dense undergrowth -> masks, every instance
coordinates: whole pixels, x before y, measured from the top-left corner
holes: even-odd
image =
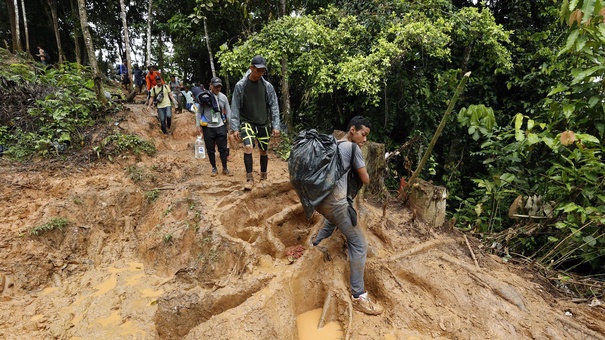
[[[89,69],[78,64],[66,62],[51,68],[11,54],[7,50],[0,49],[0,98],[2,102],[0,106],[0,156],[17,161],[28,160],[37,157],[54,157],[69,150],[79,150],[90,148],[92,155],[98,157],[115,155],[119,153],[130,152],[151,154],[156,151],[152,144],[144,141],[137,137],[119,134],[111,134],[97,145],[90,145],[91,141],[88,132],[96,126],[107,122],[108,118],[121,109],[118,104],[110,101],[106,107],[98,100],[93,89],[93,81]]]

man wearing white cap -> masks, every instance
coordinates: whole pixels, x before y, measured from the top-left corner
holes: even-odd
[[[263,78],[266,68],[266,59],[257,54],[252,60],[249,69],[244,76],[235,86],[231,106],[232,110],[231,129],[236,138],[243,140],[244,146],[244,160],[247,176],[245,189],[251,189],[254,183],[254,179],[252,174],[253,166],[252,152],[255,138],[258,144],[260,156],[260,180],[267,179],[268,156],[267,152],[271,136],[276,137],[280,136],[280,122],[278,102],[273,85]]]

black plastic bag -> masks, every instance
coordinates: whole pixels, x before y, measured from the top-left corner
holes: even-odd
[[[331,193],[337,182],[346,172],[342,164],[337,142],[334,136],[318,133],[315,129],[301,131],[294,141],[290,155],[288,167],[289,171],[290,181],[301,201],[307,218],[311,218],[316,206],[327,196]]]

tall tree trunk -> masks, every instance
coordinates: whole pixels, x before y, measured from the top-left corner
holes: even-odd
[[[15,50],[15,43],[16,39],[15,36],[16,32],[15,27],[15,15],[14,4],[13,0],[5,0],[6,5],[8,14],[9,15],[9,19],[11,31],[12,45],[13,53]],[[8,46],[5,47],[9,48]]]
[[[20,22],[19,17],[20,17],[19,13],[19,9],[18,0],[13,0],[14,11],[15,21],[15,30],[16,34],[14,36],[15,39],[13,44],[14,52],[18,52],[22,51],[20,32]]]
[[[147,25],[147,30],[146,61],[146,65],[148,68],[151,63],[151,39],[152,41],[151,34],[152,10],[152,0],[149,0],[148,8]]]
[[[282,76],[281,80],[282,100],[282,110],[288,133],[292,133],[293,129],[293,118],[291,114],[290,104],[289,86],[288,75],[287,58],[285,55],[281,60],[281,70]]]
[[[74,25],[74,30],[73,34],[74,38],[74,43],[76,59],[76,63],[84,65],[83,51],[81,49],[81,28],[77,27],[77,25]],[[79,14],[77,0],[70,0],[70,3],[72,12],[72,16],[74,19],[74,24],[79,17]]]
[[[157,65],[159,70],[163,70],[164,62],[163,44],[162,43],[158,43],[160,44],[157,44],[158,54],[158,65]],[[160,32],[159,35],[158,41],[162,42],[163,40],[162,32]]]
[[[104,106],[107,105],[107,101],[103,93],[101,85],[102,85],[102,77],[99,71],[95,54],[93,41],[89,29],[89,25],[87,19],[87,15],[85,3],[85,0],[78,0],[78,4],[81,28],[88,54],[90,66],[93,74],[95,92],[96,92],[98,100],[102,102]]]
[[[214,64],[212,51],[211,48],[210,43],[207,26],[207,20],[205,16],[203,20],[204,30],[204,34],[207,46],[207,47],[211,69],[212,77],[216,77],[216,72]]]
[[[27,18],[24,0],[21,0],[21,5],[23,16],[24,30],[25,34],[26,46],[26,51],[29,55],[30,54],[30,50],[29,35],[28,31]]]
[[[124,41],[128,72],[128,77],[132,78],[132,69],[130,44],[128,28],[126,16],[126,8],[124,0],[120,0],[121,12],[122,21],[123,27],[123,37]],[[132,81],[130,81],[128,85],[128,89],[132,91]]]
[[[50,8],[52,24],[56,40],[57,45],[58,61],[60,63],[62,63],[64,58],[63,56],[63,52],[62,48],[58,22],[57,7],[56,0],[47,0]]]
[[[461,73],[461,74],[465,74],[467,71],[468,65],[470,58],[471,53],[474,46],[474,42],[471,42],[470,44],[466,46],[464,51],[463,60],[461,67],[462,72]]]
[[[292,133],[293,129],[293,118],[291,114],[291,105],[289,92],[288,69],[288,63],[287,56],[284,55],[281,60],[281,79],[282,101],[282,110],[288,133]],[[280,11],[281,16],[286,16],[286,0],[280,0]]]

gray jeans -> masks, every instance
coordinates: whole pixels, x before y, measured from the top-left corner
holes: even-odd
[[[318,244],[324,239],[332,235],[337,226],[346,239],[350,263],[350,282],[352,295],[357,296],[365,292],[364,281],[364,271],[367,254],[367,241],[364,234],[359,226],[353,226],[351,220],[347,207],[347,203],[335,205],[325,200],[315,209],[325,218],[324,225],[313,242],[314,246]]]

